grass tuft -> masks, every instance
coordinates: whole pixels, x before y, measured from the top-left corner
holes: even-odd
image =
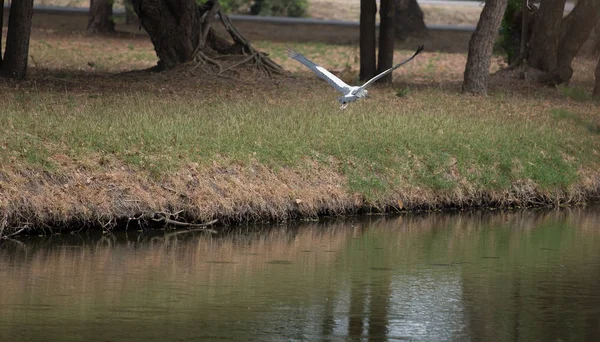
[[[592,100],[592,99],[591,95],[587,93],[585,89],[581,87],[573,87],[562,85],[558,85],[557,88],[562,95],[573,100],[578,101],[588,101]]]
[[[400,88],[396,90],[396,96],[401,98],[402,97],[407,97],[410,92],[411,91],[409,87],[403,87],[405,88]]]

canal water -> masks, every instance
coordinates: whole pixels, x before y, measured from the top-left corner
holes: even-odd
[[[600,341],[600,210],[596,208],[549,211],[523,211],[512,213],[480,212],[393,217],[383,216],[264,227],[246,227],[227,234],[167,233],[88,234],[38,237],[3,242],[0,246],[0,341],[319,341],[392,341],[396,340],[435,341],[514,341]]]

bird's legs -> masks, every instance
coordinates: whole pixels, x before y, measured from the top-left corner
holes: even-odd
[[[344,110],[348,105],[350,103],[347,103],[343,104],[340,108],[340,110]]]

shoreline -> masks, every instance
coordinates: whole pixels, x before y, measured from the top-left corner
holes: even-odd
[[[8,180],[24,185],[20,190],[7,192],[3,191],[0,203],[0,229],[5,237],[15,234],[41,234],[68,233],[84,229],[97,229],[105,231],[148,228],[153,229],[185,229],[200,228],[204,224],[226,226],[246,223],[314,219],[325,216],[342,216],[375,213],[411,213],[425,211],[497,209],[508,209],[584,205],[596,203],[600,198],[600,174],[564,189],[551,191],[541,189],[531,182],[516,183],[507,191],[474,191],[458,187],[449,193],[422,189],[396,189],[388,195],[372,202],[360,194],[345,190],[344,175],[323,169],[311,179],[305,179],[305,175],[289,170],[274,171],[257,164],[248,166],[213,167],[209,169],[191,167],[176,174],[177,176],[156,180],[143,172],[136,172],[121,166],[109,168],[102,173],[77,171],[59,176],[43,171],[22,170],[19,174],[8,174],[4,171],[0,171],[0,189],[4,190]],[[162,217],[173,221],[166,224]]]

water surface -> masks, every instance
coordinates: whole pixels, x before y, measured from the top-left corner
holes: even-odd
[[[222,236],[212,236],[194,233],[175,235],[141,235],[137,234],[53,236],[0,244],[0,341],[126,341],[130,340],[165,341],[232,340],[244,341],[449,340],[600,340],[600,214],[592,208],[544,212],[445,214],[410,217],[372,217],[364,219],[331,220],[325,223],[296,224],[254,228]]]

